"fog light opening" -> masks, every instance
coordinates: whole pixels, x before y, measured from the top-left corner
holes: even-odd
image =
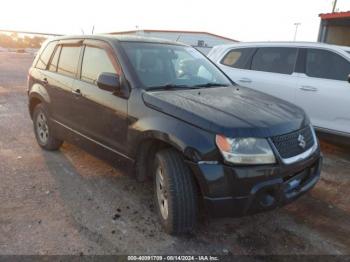
[[[264,207],[270,207],[274,205],[276,201],[276,198],[269,192],[264,193],[261,197],[260,204],[260,205]]]

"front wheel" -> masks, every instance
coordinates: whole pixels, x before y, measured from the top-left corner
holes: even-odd
[[[53,151],[59,149],[63,142],[63,141],[58,139],[54,137],[52,133],[52,129],[50,125],[47,111],[44,105],[40,104],[35,107],[33,114],[33,118],[34,130],[37,141],[39,145],[43,148],[47,150]]]
[[[197,187],[194,180],[194,177],[185,163],[181,154],[172,149],[165,149],[157,153],[155,159],[155,166],[154,171],[155,177],[154,181],[155,193],[155,200],[158,212],[162,225],[167,233],[172,234],[176,234],[187,233],[193,230],[197,223],[198,209],[198,196]]]

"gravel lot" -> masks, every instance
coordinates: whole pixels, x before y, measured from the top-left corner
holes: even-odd
[[[70,144],[64,144],[60,151],[52,153],[41,150],[36,143],[32,129],[32,123],[27,111],[26,82],[27,71],[33,58],[30,54],[2,53],[0,55],[0,254],[175,254],[346,254],[350,254],[350,150],[321,142],[325,158],[322,179],[312,191],[297,201],[282,209],[249,217],[217,219],[202,218],[196,234],[180,237],[172,237],[162,232],[152,202],[151,183],[137,183],[133,177],[132,168],[122,161],[111,158],[102,159],[98,153],[90,154]]]

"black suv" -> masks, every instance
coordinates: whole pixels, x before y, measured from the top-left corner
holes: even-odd
[[[143,180],[149,177],[154,179],[155,200],[161,223],[167,232],[173,234],[187,232],[193,229],[197,221],[199,201],[214,216],[244,215],[272,209],[292,201],[313,187],[319,179],[322,161],[318,142],[309,120],[303,110],[287,102],[250,89],[237,86],[224,73],[202,54],[193,48],[176,42],[128,36],[100,36],[60,37],[45,43],[39,52],[29,72],[29,111],[34,123],[35,134],[40,147],[49,150],[57,150],[64,140],[74,142],[77,138],[104,148],[135,163],[137,178]]]

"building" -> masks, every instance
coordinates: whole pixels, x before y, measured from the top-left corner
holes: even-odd
[[[205,54],[209,52],[213,46],[217,45],[234,43],[239,41],[233,39],[206,32],[188,31],[182,31],[160,30],[136,30],[132,31],[113,32],[109,34],[115,34],[122,35],[120,34],[137,35],[147,37],[161,38],[173,41],[181,42],[192,46],[199,50]]]
[[[342,45],[350,46],[350,11],[345,12],[339,12],[323,14],[319,15],[321,19],[318,41],[331,44]]]

